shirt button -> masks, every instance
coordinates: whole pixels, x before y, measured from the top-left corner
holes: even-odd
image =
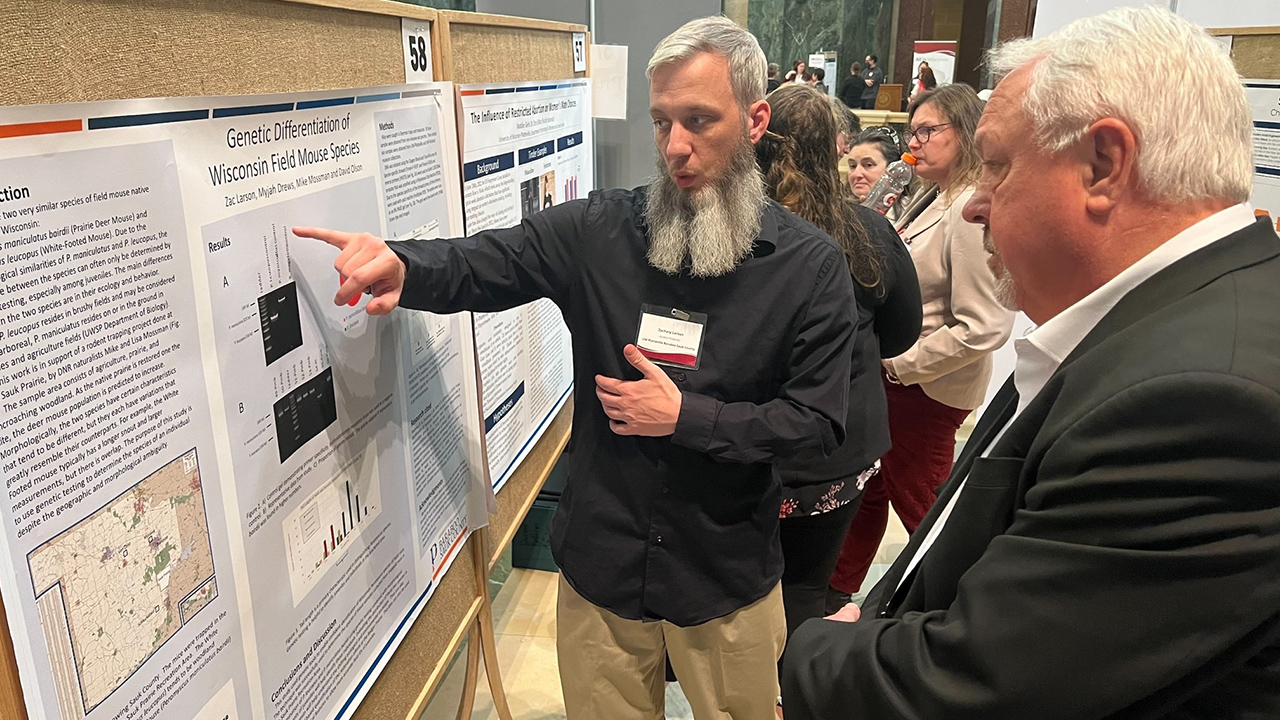
[[[669,487],[664,486],[662,489],[662,493],[664,494],[668,494],[670,490]]]
[[[657,535],[659,536],[656,536],[656,544],[660,545],[663,543],[663,539],[661,535]]]
[[[684,372],[675,372],[675,380],[680,382],[684,382],[686,380],[686,376]]]

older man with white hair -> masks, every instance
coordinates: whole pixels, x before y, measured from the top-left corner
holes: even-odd
[[[938,501],[891,570],[863,604],[802,626],[787,648],[783,703],[787,720],[864,718],[1021,720],[1258,719],[1280,717],[1280,239],[1246,204],[1251,192],[1251,114],[1233,64],[1204,31],[1160,8],[1121,9],[1074,23],[1046,39],[1009,43],[990,56],[999,82],[976,133],[985,171],[964,217],[985,227],[1005,303],[1024,310],[1039,327],[1018,342],[1016,372],[980,420]]]
[[[780,456],[829,455],[842,443],[857,314],[847,260],[829,237],[767,199],[753,148],[768,127],[764,56],[754,37],[724,17],[694,20],[660,42],[649,65],[652,119],[659,158],[656,178],[645,189],[604,191],[536,213],[516,228],[488,231],[461,240],[388,243],[369,235],[295,227],[296,234],[325,240],[342,249],[335,267],[348,278],[335,298],[339,305],[369,287],[371,313],[389,313],[397,304],[438,312],[505,310],[544,297],[557,303],[573,336],[575,400],[567,484],[551,530],[552,552],[562,571],[558,604],[558,649],[567,715],[572,720],[650,720],[663,716],[664,658],[668,653],[698,719],[773,720],[778,687],[777,664],[785,640],[779,540],[780,491],[769,464]]]

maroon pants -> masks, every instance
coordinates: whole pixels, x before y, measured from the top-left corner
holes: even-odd
[[[885,380],[892,448],[881,460],[881,472],[867,483],[860,508],[850,524],[830,585],[835,589],[850,594],[858,592],[877,552],[888,522],[888,504],[892,504],[907,531],[913,533],[936,499],[936,491],[949,475],[953,464],[956,431],[971,411],[954,408],[929,398],[918,385],[907,386],[891,383]]]

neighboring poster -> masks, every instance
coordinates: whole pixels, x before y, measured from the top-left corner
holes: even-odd
[[[1253,113],[1254,174],[1254,185],[1252,203],[1256,209],[1267,211],[1280,227],[1280,80],[1245,80],[1245,88]]]
[[[553,205],[585,197],[593,187],[591,89],[587,79],[572,79],[559,82],[467,85],[459,86],[459,124],[463,148],[463,195],[467,234],[518,225],[522,219]],[[569,396],[573,380],[571,339],[558,307],[545,299],[499,313],[476,313],[474,322],[489,472],[495,490],[500,489]]]
[[[31,718],[313,720],[349,717],[483,511],[479,418],[470,315],[441,317],[404,311],[376,319],[363,312],[367,296],[353,306],[335,307],[337,249],[290,235],[295,223],[392,236],[461,234],[452,86],[437,84],[273,96],[152,100],[15,108],[0,110],[0,260],[0,456],[5,498],[0,504],[0,581]]]
[[[835,97],[838,92],[838,82],[842,82],[842,77],[839,73],[837,59],[837,54],[833,52],[826,53],[824,82],[826,87],[826,91],[829,96]]]
[[[911,90],[915,87],[918,77],[920,63],[926,60],[933,72],[938,85],[953,83],[955,75],[955,63],[958,44],[957,41],[925,40],[919,40],[914,42],[914,51],[911,71],[912,75]]]
[[[823,83],[819,88],[828,95],[834,96],[838,88],[838,83],[843,81],[837,69],[837,53],[830,51],[821,51],[809,55],[806,67],[811,70],[821,68],[824,74]]]

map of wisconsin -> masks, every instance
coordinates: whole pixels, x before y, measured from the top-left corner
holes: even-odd
[[[82,717],[113,693],[153,654],[217,594],[208,527],[196,452],[192,450],[161,468],[83,520],[33,550],[27,557],[62,707]]]

